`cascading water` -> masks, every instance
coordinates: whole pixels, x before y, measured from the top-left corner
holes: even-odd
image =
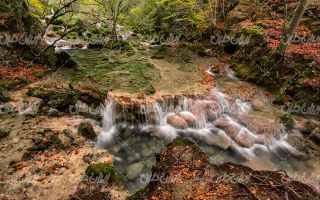
[[[196,141],[203,150],[209,155],[210,161],[215,164],[221,164],[224,162],[237,162],[235,163],[253,162],[257,163],[261,159],[261,163],[264,163],[266,159],[273,163],[269,168],[273,168],[277,169],[277,164],[281,159],[295,157],[300,153],[285,141],[285,133],[276,138],[272,137],[267,140],[262,136],[250,130],[239,122],[236,117],[250,112],[251,105],[238,99],[233,99],[221,92],[218,88],[214,88],[210,97],[194,99],[193,98],[181,97],[176,105],[173,101],[164,102],[163,104],[157,103],[151,106],[141,105],[139,113],[144,113],[146,121],[142,122],[139,114],[139,119],[135,122],[128,120],[120,123],[116,123],[118,114],[112,100],[107,101],[103,119],[103,124],[99,138],[99,146],[108,148],[118,159],[115,159],[115,165],[128,179],[129,186],[134,191],[144,186],[147,183],[141,183],[139,177],[151,177],[151,168],[155,161],[153,155],[160,152],[170,142],[177,136],[188,137]],[[129,113],[125,111],[119,116],[130,115],[134,115],[134,113]],[[135,169],[131,170],[138,165],[139,170]]]

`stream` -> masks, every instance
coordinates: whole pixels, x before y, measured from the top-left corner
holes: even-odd
[[[144,116],[143,119],[133,122],[129,120],[118,120],[119,116],[129,116],[134,114],[126,110],[119,111],[116,107],[115,102],[111,99],[108,100],[103,114],[103,123],[99,137],[98,147],[108,149],[114,156],[114,164],[117,170],[126,177],[126,181],[130,190],[134,192],[142,188],[149,182],[152,175],[152,167],[156,162],[154,155],[162,151],[168,143],[178,136],[190,138],[197,143],[208,156],[210,163],[219,165],[227,162],[231,162],[246,165],[256,170],[284,170],[289,174],[293,175],[297,173],[312,173],[313,169],[306,165],[304,155],[294,148],[286,141],[288,134],[284,126],[272,129],[275,131],[267,135],[259,134],[251,130],[241,122],[241,117],[252,112],[251,104],[243,101],[238,98],[233,98],[221,92],[219,87],[212,88],[211,94],[204,98],[195,98],[179,97],[178,102],[170,101],[158,102],[150,105],[140,104],[140,113]],[[232,70],[228,70],[223,82],[236,84],[240,81],[234,77]],[[212,75],[209,68],[207,72]]]

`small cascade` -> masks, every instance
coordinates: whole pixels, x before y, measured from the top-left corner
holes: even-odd
[[[151,177],[151,170],[154,160],[153,154],[161,151],[170,142],[178,136],[188,137],[196,141],[199,145],[208,155],[212,163],[221,163],[221,159],[225,162],[246,163],[244,162],[261,163],[266,163],[270,164],[269,168],[275,168],[283,159],[292,158],[300,158],[304,156],[285,141],[286,135],[285,131],[279,135],[269,138],[253,131],[238,121],[239,117],[248,114],[251,110],[251,105],[237,98],[232,98],[221,92],[218,88],[214,88],[210,96],[205,98],[201,97],[195,98],[183,97],[177,97],[165,100],[161,103],[157,102],[151,105],[142,104],[119,108],[113,100],[108,100],[103,114],[103,124],[99,138],[99,147],[108,148],[116,157],[115,164],[125,175],[127,167],[138,162],[142,162],[145,167],[141,174],[149,174]],[[137,177],[135,179],[130,182],[137,183]],[[143,186],[138,184],[134,190]]]

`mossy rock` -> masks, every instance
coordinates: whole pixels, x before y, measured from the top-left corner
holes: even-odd
[[[103,90],[99,88],[96,84],[93,84],[88,82],[84,82],[78,83],[74,82],[69,84],[69,88],[77,95],[78,99],[84,102],[89,105],[98,106],[105,103],[105,96],[107,95],[108,91]]]
[[[10,135],[10,131],[2,130],[0,128],[0,139],[2,139]]]
[[[100,163],[96,164],[92,164],[86,168],[85,173],[88,177],[92,178],[103,177],[109,177],[108,182],[114,183],[120,185],[124,183],[124,178],[120,175],[117,172],[113,166],[103,163]]]
[[[80,124],[78,130],[78,134],[79,134],[88,139],[95,139],[97,136],[92,125],[88,122],[85,122]]]
[[[282,114],[280,118],[283,123],[288,130],[290,130],[294,128],[294,121],[289,114]]]
[[[52,108],[60,109],[65,109],[69,107],[71,105],[75,105],[77,102],[77,98],[76,94],[71,91],[65,91],[67,90],[61,91],[57,91],[44,89],[34,88],[30,88],[27,92],[26,94],[29,96],[36,97],[41,99]]]

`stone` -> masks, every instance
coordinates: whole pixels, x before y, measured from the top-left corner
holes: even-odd
[[[79,134],[88,139],[95,139],[97,136],[92,125],[88,122],[85,122],[80,124],[78,130],[78,134]]]
[[[59,117],[60,115],[58,110],[53,108],[50,108],[48,112],[48,116],[53,117]]]
[[[256,134],[260,134],[265,136],[267,139],[271,139],[274,135],[275,136],[282,134],[285,130],[285,127],[280,121],[276,119],[272,119],[260,116],[248,114],[243,114],[245,115],[241,115],[237,118],[240,124],[244,125],[246,127],[251,131]]]
[[[0,129],[0,139],[2,139],[10,135],[10,131]]]
[[[102,181],[102,179],[108,182],[111,182],[119,184],[119,183],[123,183],[124,179],[122,176],[117,173],[114,167],[108,164],[102,163],[96,163],[98,164],[93,164],[89,165],[85,171],[86,177],[84,178],[88,178],[87,182],[88,181],[92,180],[92,178],[100,178],[99,182],[100,181]],[[85,179],[84,181],[86,181]]]
[[[257,111],[260,111],[264,109],[265,105],[261,100],[257,99],[255,99],[252,103],[252,108]]]
[[[173,127],[180,129],[184,129],[188,128],[188,123],[182,118],[174,114],[170,115],[167,118],[167,123]]]
[[[197,124],[196,123],[197,120],[194,115],[190,112],[182,111],[184,112],[180,112],[179,111],[178,116],[184,119],[188,124],[188,126],[193,127]]]
[[[133,180],[137,178],[142,172],[144,168],[144,164],[142,162],[139,162],[132,164],[127,168],[126,172],[126,176],[129,180]]]
[[[231,144],[231,140],[225,135],[221,133],[217,132],[219,133],[213,133],[208,135],[204,138],[207,144],[210,145],[214,145],[224,150],[225,150],[229,148]]]

